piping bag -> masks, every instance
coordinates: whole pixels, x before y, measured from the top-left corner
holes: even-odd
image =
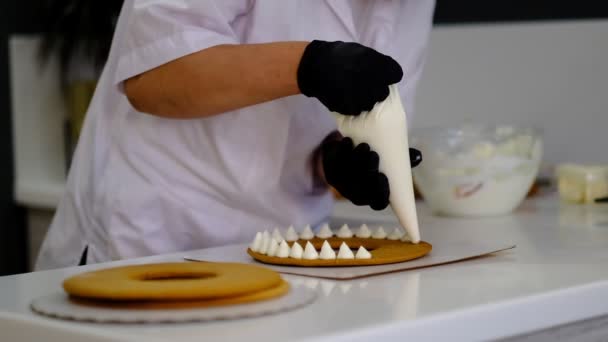
[[[370,145],[371,149],[377,152],[380,158],[379,170],[387,176],[390,190],[389,200],[390,205],[400,224],[404,228],[413,243],[418,243],[420,238],[409,153],[407,120],[396,85],[389,85],[389,96],[382,102],[376,103],[370,112],[363,112],[357,116],[342,115],[336,112],[332,112],[337,122],[338,131],[344,136],[351,138],[356,145],[364,142]]]

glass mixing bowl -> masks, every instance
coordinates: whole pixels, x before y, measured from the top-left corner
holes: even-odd
[[[456,126],[443,126],[414,130],[411,135],[411,146],[422,150],[423,162],[413,170],[413,176],[418,189],[434,213],[442,215],[475,217],[506,214],[514,210],[522,201],[530,189],[538,173],[542,155],[542,141],[540,132],[537,128],[508,125],[464,124]]]

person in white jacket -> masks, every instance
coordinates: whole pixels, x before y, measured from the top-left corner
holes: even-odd
[[[378,156],[364,144],[354,147],[351,140],[335,134],[336,125],[329,111],[355,116],[388,96],[388,85],[397,83],[407,112],[412,113],[415,88],[421,75],[434,6],[434,1],[406,0],[313,0],[220,0],[125,0],[117,25],[111,51],[90,106],[68,177],[67,190],[59,206],[37,260],[36,269],[46,269],[210,247],[250,240],[258,230],[289,226],[318,225],[330,216],[333,200],[326,181],[354,203],[378,209],[386,208],[390,190],[385,176],[378,171]],[[421,157],[414,149],[412,165]]]

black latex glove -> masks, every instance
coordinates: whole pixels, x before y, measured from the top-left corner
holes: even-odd
[[[389,85],[399,82],[403,76],[403,72],[399,64],[392,58],[362,45],[357,43],[329,42],[315,40],[306,47],[300,62],[297,74],[297,79],[300,90],[305,96],[318,98],[329,110],[348,115],[357,115],[364,111],[370,111],[376,103],[385,100],[389,93]]]
[[[377,153],[371,150],[369,144],[363,143],[355,147],[351,138],[327,139],[321,144],[322,163],[326,181],[342,195],[356,205],[368,205],[375,210],[381,210],[387,207],[389,203],[390,188],[387,177],[378,170],[379,162],[379,157]],[[409,151],[411,166],[416,167],[422,160],[422,153],[411,147]]]

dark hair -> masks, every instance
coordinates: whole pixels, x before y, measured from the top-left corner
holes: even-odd
[[[53,52],[58,54],[62,82],[65,83],[69,67],[75,58],[84,58],[98,69],[102,68],[107,58],[111,44],[115,26],[122,4],[124,0],[46,0],[44,6],[45,12],[43,19],[44,23],[43,36],[40,48],[40,57],[44,63]]]

